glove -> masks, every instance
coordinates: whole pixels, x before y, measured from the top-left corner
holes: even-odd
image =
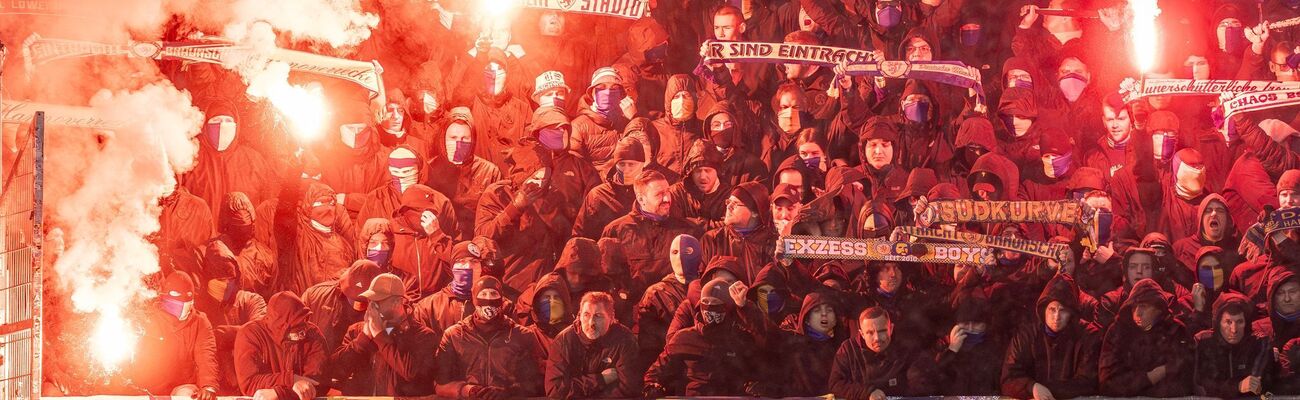
[[[649,382],[645,384],[643,398],[660,398],[665,396],[666,392],[665,388],[657,383],[649,383]]]

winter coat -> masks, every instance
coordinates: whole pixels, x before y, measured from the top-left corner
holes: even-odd
[[[862,336],[855,336],[842,343],[835,355],[829,379],[830,389],[836,397],[854,400],[868,399],[875,390],[880,390],[888,396],[921,396],[935,394],[939,391],[935,381],[937,374],[931,359],[921,352],[894,344],[887,348],[883,354],[870,350]],[[895,334],[902,333],[896,329]]]
[[[1136,396],[1167,397],[1190,395],[1193,369],[1192,337],[1181,322],[1175,319],[1170,306],[1171,298],[1154,280],[1144,279],[1134,285],[1118,314],[1115,324],[1109,327],[1105,334],[1099,359],[1099,384],[1103,396]],[[1163,313],[1149,330],[1143,332],[1133,321],[1133,310],[1138,303],[1156,303]],[[1148,380],[1147,372],[1161,365],[1166,368],[1166,378],[1154,383]]]
[[[1062,332],[1050,333],[1043,319],[1046,308],[1052,301],[1058,301],[1075,315],[1080,315],[1079,290],[1068,275],[1058,275],[1046,287],[1036,303],[1037,323],[1021,326],[1008,346],[1002,371],[1001,394],[1015,398],[1033,398],[1032,389],[1035,383],[1043,385],[1057,398],[1069,398],[1095,395],[1098,389],[1097,366],[1101,334],[1098,327],[1076,316]]]
[[[471,315],[447,329],[438,347],[437,372],[437,393],[438,397],[463,398],[477,385],[504,389],[507,397],[531,397],[543,395],[543,365],[546,354],[537,334],[531,330],[520,326],[502,316],[490,322],[479,321],[477,315]]]
[[[1194,382],[1196,386],[1194,395],[1227,398],[1240,397],[1247,394],[1239,392],[1239,383],[1248,376],[1257,375],[1266,381],[1276,369],[1271,356],[1267,339],[1252,334],[1250,325],[1246,325],[1242,340],[1235,344],[1228,343],[1219,332],[1218,323],[1213,328],[1199,332],[1195,337],[1196,351]],[[1218,298],[1213,305],[1212,320],[1217,322],[1221,320],[1226,307],[1233,305],[1245,310],[1245,319],[1250,321],[1254,306],[1247,298],[1235,293],[1226,293]]]
[[[309,313],[305,305],[292,293],[283,292],[272,296],[266,316],[248,323],[240,328],[235,344],[234,354],[235,366],[241,395],[250,396],[260,389],[272,389],[280,396],[296,397],[293,388],[295,376],[301,376],[318,381],[322,380],[327,356],[323,348],[323,339],[319,331],[309,320]],[[293,341],[288,338],[288,333],[303,328],[307,334],[302,341]]]
[[[682,219],[670,216],[662,221],[655,221],[641,214],[636,206],[629,213],[615,220],[605,227],[601,237],[617,239],[622,246],[627,260],[633,281],[632,292],[636,293],[649,286],[658,279],[671,272],[669,258],[671,244],[677,235],[684,234],[698,235],[698,229]]]
[[[330,358],[331,362],[337,369],[336,375],[344,381],[342,391],[345,395],[368,396],[426,396],[434,394],[435,348],[432,344],[440,340],[440,334],[414,322],[409,314],[407,318],[386,332],[381,332],[372,337],[364,333],[364,320],[349,327],[342,346]]]
[[[604,335],[594,340],[588,339],[582,332],[580,322],[575,321],[556,336],[549,348],[545,374],[546,397],[557,399],[590,398],[628,398],[641,396],[642,375],[637,368],[636,358],[638,353],[637,340],[629,329],[618,323],[612,323]],[[612,383],[605,383],[601,374],[603,370],[614,368],[619,379]]]

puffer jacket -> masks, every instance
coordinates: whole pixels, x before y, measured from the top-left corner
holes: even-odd
[[[1172,296],[1160,288],[1155,280],[1143,279],[1135,284],[1117,316],[1117,322],[1109,328],[1104,337],[1099,360],[1099,382],[1102,396],[1132,396],[1173,397],[1191,394],[1193,369],[1192,337],[1183,324],[1173,317],[1170,305]],[[1133,309],[1140,303],[1156,303],[1163,313],[1149,330],[1143,331],[1133,322]],[[1166,372],[1165,378],[1158,382],[1152,383],[1147,376],[1148,371],[1164,365]]]
[[[1271,350],[1267,339],[1254,335],[1249,324],[1245,325],[1242,340],[1235,344],[1228,343],[1219,332],[1216,324],[1215,328],[1202,331],[1195,336],[1196,348],[1195,395],[1225,398],[1233,398],[1247,395],[1239,391],[1239,384],[1242,379],[1252,375],[1261,377],[1266,390],[1276,366],[1269,354]],[[1246,297],[1235,293],[1225,293],[1214,302],[1212,314],[1214,321],[1220,321],[1227,307],[1234,307],[1243,311],[1246,322],[1252,319],[1254,307]]]
[[[319,381],[323,380],[324,369],[327,356],[323,348],[323,340],[318,329],[309,321],[309,311],[297,296],[288,292],[282,292],[272,296],[266,317],[248,323],[241,328],[236,339],[234,354],[235,366],[241,394],[248,396],[261,389],[273,389],[280,397],[294,398],[298,397],[292,390],[295,376],[302,376]],[[287,334],[297,330],[306,330],[306,338],[300,341],[291,341]]]
[[[1096,326],[1076,316],[1062,332],[1050,333],[1044,320],[1045,310],[1053,301],[1059,302],[1075,315],[1081,314],[1080,293],[1072,278],[1067,275],[1056,275],[1044,289],[1037,302],[1037,324],[1021,326],[1008,347],[1002,371],[1001,395],[1017,398],[1033,398],[1032,388],[1036,384],[1044,385],[1057,398],[1070,398],[1095,395],[1098,389],[1098,357],[1101,333]]]
[[[612,323],[604,335],[594,340],[588,338],[583,334],[580,322],[574,321],[555,337],[549,348],[545,374],[546,397],[558,399],[595,398],[630,398],[640,396],[642,387],[642,375],[637,368],[636,358],[638,353],[637,340],[629,329],[618,323]],[[601,372],[612,367],[617,372],[618,380],[612,383],[604,383]]]

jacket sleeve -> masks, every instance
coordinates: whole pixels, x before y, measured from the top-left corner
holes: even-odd
[[[602,388],[606,385],[600,373],[585,373],[582,365],[574,365],[574,359],[575,354],[571,354],[568,342],[577,338],[558,338],[552,342],[546,364],[545,381],[545,395],[553,399],[594,398]]]
[[[1213,346],[1205,343],[1211,340],[1197,340],[1195,352],[1195,369],[1193,379],[1196,385],[1194,395],[1201,396],[1211,396],[1221,398],[1231,398],[1239,396],[1238,384],[1240,380],[1229,379],[1225,380],[1215,378],[1220,378],[1215,372],[1213,359],[1209,355]]]
[[[1021,399],[1032,398],[1032,388],[1035,383],[1034,376],[1035,367],[1032,350],[1034,337],[1033,332],[1027,328],[1021,330],[1012,340],[1009,344],[1002,368],[1001,395]]]
[[[485,236],[497,241],[502,242],[508,239],[510,234],[519,230],[518,218],[524,213],[524,209],[518,208],[513,205],[511,196],[504,186],[494,186],[485,191],[480,201],[476,216],[476,235]]]
[[[1146,371],[1138,371],[1127,365],[1120,359],[1121,343],[1125,338],[1120,337],[1120,329],[1112,328],[1108,330],[1102,345],[1099,361],[1099,369],[1101,393],[1104,396],[1132,396],[1153,385],[1146,375]]]
[[[862,42],[858,27],[854,24],[842,13],[838,10],[828,0],[799,0],[798,6],[807,13],[809,17],[826,32],[843,40],[858,43]]]
[[[665,388],[673,388],[672,383],[675,381],[683,374],[685,366],[682,357],[671,350],[673,340],[670,339],[664,350],[646,372],[644,376],[644,384],[647,385],[655,384]]]
[[[852,339],[848,339],[840,346],[833,361],[828,385],[832,392],[837,398],[841,397],[853,400],[868,399],[875,388],[866,384],[853,380],[852,371],[855,358],[850,348]]]
[[[453,326],[447,330],[439,344],[436,359],[437,366],[436,371],[436,396],[443,398],[460,399],[465,398],[466,392],[471,385],[465,381],[465,366],[463,366],[453,340],[459,333],[458,326]]]
[[[1099,333],[1085,329],[1079,343],[1079,348],[1077,352],[1080,356],[1069,379],[1047,385],[1056,398],[1069,398],[1096,395],[1098,384],[1098,367],[1099,342],[1096,337]],[[1143,382],[1146,376],[1142,376]]]
[[[236,374],[240,392],[244,395],[251,395],[261,389],[270,389],[278,391],[289,388],[293,379],[291,371],[274,372],[266,362],[255,338],[250,335],[250,330],[247,326],[238,332],[234,349],[234,358]]]
[[[1278,176],[1284,171],[1300,167],[1300,154],[1295,153],[1286,147],[1272,140],[1258,125],[1256,121],[1242,114],[1232,116],[1233,125],[1238,130],[1244,144],[1255,153],[1265,170],[1272,176]]]
[[[594,203],[591,191],[588,192],[578,210],[570,234],[571,237],[583,237],[595,240],[599,239],[599,231],[593,231],[598,227],[589,226],[588,219],[594,217]]]
[[[425,343],[413,343],[421,338],[416,335],[419,331],[415,326],[407,330],[405,336],[400,337],[384,332],[380,332],[372,339],[359,334],[358,346],[371,346],[370,351],[377,352],[381,360],[403,381],[413,381],[420,377],[425,377],[433,365],[434,354],[421,350],[430,347]],[[430,339],[430,343],[438,338],[434,336]]]
[[[640,366],[637,360],[640,350],[634,335],[628,335],[626,339],[614,347],[615,355],[613,367],[619,375],[618,388],[614,396],[628,398],[637,397],[642,394],[644,376],[640,372]]]
[[[373,344],[358,325],[354,324],[348,330],[343,339],[342,345],[329,356],[330,364],[337,367],[331,371],[334,378],[344,381],[350,378],[352,369],[347,366],[369,365],[371,356],[375,350]]]
[[[198,328],[193,356],[196,364],[196,370],[197,384],[200,388],[207,387],[219,387],[219,371],[216,358],[216,342],[211,323],[205,317],[197,319]]]
[[[545,391],[544,386],[544,374],[547,355],[547,350],[542,342],[542,335],[532,327],[522,328],[520,338],[526,343],[524,351],[519,364],[513,371],[516,378],[514,387],[507,388],[512,397],[533,397],[543,395]]]

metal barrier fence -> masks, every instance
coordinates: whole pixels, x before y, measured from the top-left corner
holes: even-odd
[[[40,278],[42,231],[42,207],[44,123],[44,114],[39,111],[27,130],[17,135],[18,151],[12,155],[6,154],[0,169],[0,229],[3,235],[0,239],[0,398],[20,400],[39,397],[40,375],[41,316],[40,311],[41,291]]]

